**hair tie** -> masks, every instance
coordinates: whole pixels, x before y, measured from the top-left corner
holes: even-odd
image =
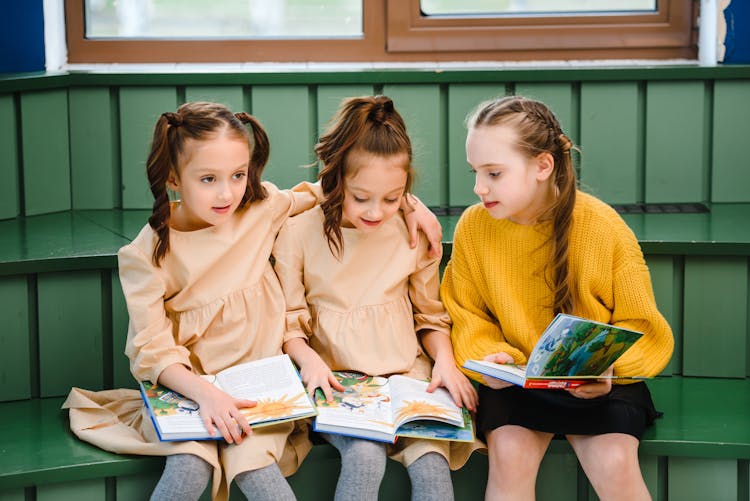
[[[251,123],[251,118],[249,114],[243,111],[244,112],[238,112],[233,115],[242,123],[245,124]]]
[[[566,153],[570,151],[572,147],[572,143],[568,137],[563,133],[560,133],[557,137],[557,141],[563,153]]]
[[[166,112],[161,114],[165,118],[170,126],[179,126],[183,124],[183,120],[181,116],[177,113],[171,112]]]

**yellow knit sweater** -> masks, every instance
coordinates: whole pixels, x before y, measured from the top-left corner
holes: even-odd
[[[524,363],[544,329],[554,316],[551,307],[553,297],[549,283],[550,271],[544,267],[551,260],[551,245],[548,241],[552,227],[550,222],[525,226],[505,220],[494,220],[480,204],[465,210],[456,228],[452,255],[443,277],[441,297],[453,321],[452,340],[456,360],[459,366],[469,359],[480,359],[489,354],[506,351],[518,363]],[[592,196],[578,191],[569,243],[569,266],[576,306],[573,314],[643,332],[644,336],[615,363],[615,374],[625,376],[655,376],[666,366],[672,354],[673,340],[671,329],[656,307],[649,273],[637,240],[620,216],[610,207]],[[479,374],[466,370],[467,375],[482,383]]]

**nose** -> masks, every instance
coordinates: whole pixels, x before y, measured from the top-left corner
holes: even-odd
[[[479,175],[475,176],[475,181],[473,190],[475,194],[481,197],[483,195],[488,193],[488,189],[487,188],[480,180]]]
[[[383,209],[381,203],[373,203],[368,209],[368,216],[373,220],[378,220],[382,218],[383,213]]]
[[[227,200],[231,199],[232,193],[230,185],[228,182],[220,182],[218,188],[218,195],[220,200]]]

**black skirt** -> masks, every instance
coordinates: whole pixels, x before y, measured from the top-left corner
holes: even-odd
[[[607,395],[591,399],[579,399],[562,390],[542,390],[526,389],[516,386],[496,390],[479,384],[479,403],[476,421],[478,435],[484,440],[484,434],[504,425],[518,425],[529,429],[556,434],[595,435],[607,433],[625,433],[640,439],[644,431],[661,414],[656,411],[647,385],[643,382],[624,385],[613,385],[611,392]]]

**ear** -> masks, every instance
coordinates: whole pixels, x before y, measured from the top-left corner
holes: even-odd
[[[553,156],[548,152],[543,152],[538,155],[535,159],[536,165],[536,179],[542,182],[547,180],[552,174],[554,170],[555,164]]]
[[[170,173],[166,182],[166,186],[171,190],[176,192],[179,191],[179,180],[178,180],[176,175],[175,175],[174,171],[170,172]]]

